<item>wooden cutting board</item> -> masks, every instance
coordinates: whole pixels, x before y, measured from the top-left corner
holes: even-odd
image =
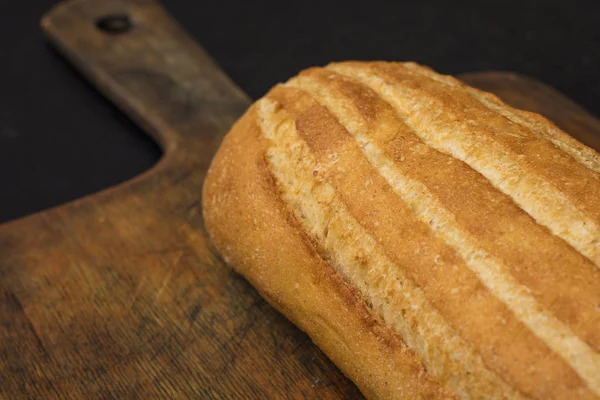
[[[224,134],[251,101],[153,0],[77,0],[57,6],[43,20],[42,27],[54,45],[102,91],[161,144],[165,154],[157,166],[131,181],[59,207],[0,226],[0,396],[7,399],[96,398],[238,398],[242,399],[308,398],[312,399],[361,398],[360,393],[306,337],[261,299],[248,283],[226,267],[207,241],[201,214],[201,185],[210,160]],[[578,139],[600,149],[600,122],[552,89],[532,79],[510,73],[488,72],[462,75],[463,81],[497,94],[512,105],[545,114]]]

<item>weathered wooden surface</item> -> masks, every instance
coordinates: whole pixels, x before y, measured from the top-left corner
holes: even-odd
[[[205,170],[222,136],[250,101],[179,28],[156,3],[147,0],[78,0],[58,6],[43,22],[43,28],[54,43],[95,85],[152,134],[166,152],[157,166],[132,181],[45,212],[0,226],[0,396],[8,399],[31,398],[272,398],[361,398],[357,390],[305,336],[265,303],[245,281],[225,267],[206,240],[200,209],[200,193]],[[545,113],[580,139],[598,145],[600,123],[554,90],[528,78],[506,73],[477,73],[462,76],[465,81],[496,93],[512,104]],[[119,15],[107,24],[112,34],[98,29],[100,17]],[[122,15],[130,16],[133,28],[124,28]]]

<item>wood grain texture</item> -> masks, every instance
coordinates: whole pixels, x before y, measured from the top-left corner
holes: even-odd
[[[59,5],[42,22],[47,36],[90,80],[160,143],[165,154],[157,166],[133,180],[69,204],[0,226],[0,397],[11,399],[32,398],[360,398],[360,393],[311,342],[308,338],[273,310],[246,282],[227,268],[206,240],[200,208],[200,193],[206,169],[223,135],[249,104],[249,99],[218,68],[207,55],[166,14],[157,3],[147,0],[77,0]],[[464,75],[462,79],[477,87],[494,92],[510,104],[544,114],[581,141],[599,149],[600,123],[562,95],[534,80],[516,75],[497,72]],[[128,14],[134,28],[121,34],[108,34],[95,27],[99,17]]]

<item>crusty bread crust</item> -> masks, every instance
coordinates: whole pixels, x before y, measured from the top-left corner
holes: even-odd
[[[203,210],[208,233],[227,263],[247,278],[269,302],[308,334],[368,398],[565,398],[595,399],[600,393],[600,240],[599,155],[568,136],[542,117],[510,108],[494,97],[412,63],[342,63],[308,70],[284,84],[276,87],[249,110],[228,134],[213,161],[203,189]]]
[[[265,142],[260,137],[255,108],[251,108],[233,128],[214,159],[204,187],[204,213],[206,226],[215,245],[228,263],[249,280],[259,291],[264,298],[309,335],[346,375],[352,378],[367,397],[377,399],[402,398],[426,399],[451,398],[425,372],[420,362],[393,333],[379,323],[370,313],[357,295],[318,254],[313,243],[304,233],[280,199],[276,185],[265,164]]]

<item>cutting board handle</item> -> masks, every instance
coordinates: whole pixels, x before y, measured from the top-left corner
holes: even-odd
[[[210,160],[223,135],[249,105],[249,99],[218,67],[203,49],[196,44],[155,0],[73,0],[60,3],[42,19],[42,28],[53,43],[101,92],[115,103],[157,140],[164,152],[165,158],[184,157],[186,153],[193,152],[195,159]]]

